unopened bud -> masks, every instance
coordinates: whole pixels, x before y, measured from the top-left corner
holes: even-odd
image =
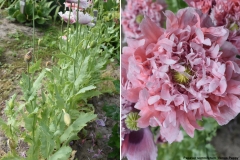
[[[32,59],[32,53],[33,49],[31,49],[26,55],[25,53],[24,60],[25,61],[29,63]]]
[[[46,67],[51,66],[52,65],[51,61],[47,61],[46,63]]]
[[[63,110],[64,114],[64,121],[67,126],[69,126],[71,122],[71,119],[69,114],[65,112],[64,108]]]
[[[38,39],[38,46],[39,46],[42,40],[42,38]]]
[[[90,48],[94,48],[97,44],[97,42],[96,41],[92,41],[90,44]]]
[[[13,100],[10,100],[8,103],[9,106],[12,110],[14,107],[14,105]]]

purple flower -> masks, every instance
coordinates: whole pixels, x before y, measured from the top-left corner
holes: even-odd
[[[98,125],[104,127],[105,126],[105,122],[101,119],[97,119],[96,122]]]
[[[124,140],[122,143],[121,150],[122,148],[122,156],[128,158],[128,160],[156,160],[157,154],[157,150],[156,146],[154,142],[152,133],[149,128],[145,128],[137,131],[132,131],[128,134],[125,135]]]

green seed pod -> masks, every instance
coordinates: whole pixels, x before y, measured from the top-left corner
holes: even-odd
[[[137,14],[136,21],[139,25],[142,21],[144,17],[143,15],[139,14],[138,16]]]
[[[90,48],[94,48],[97,44],[97,42],[96,41],[92,41],[90,44]]]
[[[64,108],[63,110],[64,114],[64,121],[67,126],[69,126],[71,122],[71,119],[69,114],[65,112]]]
[[[235,23],[233,23],[230,27],[229,29],[232,31],[238,30],[239,28],[239,26]]]
[[[8,104],[10,108],[11,109],[15,108],[14,107],[13,99],[12,101],[11,99],[8,103]]]
[[[12,139],[8,139],[7,142],[7,144],[11,151],[15,150],[17,146],[16,145],[16,144]]]
[[[126,125],[128,129],[135,131],[138,131],[139,129],[137,126],[137,120],[141,117],[137,114],[139,113],[133,112],[131,112],[131,114],[130,112],[125,120]]]

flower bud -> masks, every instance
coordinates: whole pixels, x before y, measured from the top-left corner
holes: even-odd
[[[41,38],[39,39],[38,40],[38,45],[39,47],[42,40],[42,38]]]
[[[90,48],[94,48],[97,44],[97,42],[96,41],[92,41],[90,44]]]
[[[12,109],[14,108],[14,104],[13,100],[10,100],[8,103],[8,104],[11,110]]]
[[[64,121],[67,126],[69,126],[71,122],[71,119],[69,114],[65,112],[64,108],[63,110],[64,114]]]
[[[29,49],[31,50],[29,52],[25,54],[24,58],[24,62],[25,60],[28,64],[32,59],[32,53],[33,49]]]

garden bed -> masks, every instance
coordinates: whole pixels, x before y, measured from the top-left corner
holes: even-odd
[[[17,96],[17,103],[22,103],[20,98],[23,94],[20,88],[19,83],[22,73],[27,73],[27,65],[23,59],[24,55],[28,52],[31,47],[31,39],[33,31],[31,27],[29,27],[19,24],[10,22],[5,18],[3,16],[3,11],[1,11],[0,18],[0,42],[1,40],[0,49],[0,100],[0,117],[4,120],[6,120],[6,116],[4,114],[4,110],[6,105],[6,101],[14,94],[18,95]],[[117,111],[120,103],[119,96],[120,95],[112,93],[110,94],[105,93],[99,97],[94,97],[89,103],[93,104],[95,112],[98,121],[93,121],[88,124],[79,134],[80,140],[75,141],[71,141],[68,145],[72,147],[73,151],[72,153],[73,157],[83,160],[94,159],[107,159],[108,155],[112,150],[112,148],[108,146],[108,141],[112,133],[112,128],[116,122],[110,118],[106,117],[105,113],[102,108],[107,105],[115,105]],[[0,158],[9,152],[9,144],[7,143],[8,139],[1,130],[0,133]],[[107,68],[107,72],[108,76],[119,79],[119,68],[114,64],[110,64]],[[19,156],[25,157],[29,146],[20,139],[19,138],[17,149]],[[45,66],[45,62],[51,61],[51,57],[52,53],[47,53],[42,56],[43,58],[41,66]],[[37,30],[36,33],[37,39],[42,38],[44,34],[41,30]],[[47,47],[43,48],[47,50],[48,45]]]

